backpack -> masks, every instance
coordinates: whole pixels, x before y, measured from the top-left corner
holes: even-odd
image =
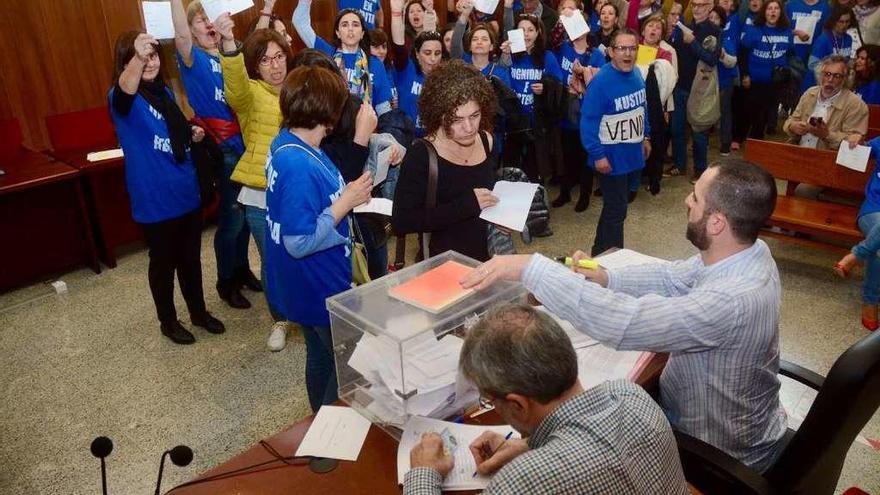
[[[553,233],[549,226],[550,206],[546,191],[543,185],[539,184],[531,205],[527,218],[525,227],[521,235],[523,242],[530,245],[533,236],[538,237],[544,237],[551,236]],[[498,170],[497,175],[498,180],[502,180],[516,182],[530,182],[528,177],[521,169],[513,167],[503,167]]]

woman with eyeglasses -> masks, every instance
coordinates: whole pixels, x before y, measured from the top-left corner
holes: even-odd
[[[880,104],[880,46],[876,45],[862,45],[857,51],[856,59],[854,64],[853,77],[853,91],[862,97],[866,104]]]
[[[371,54],[370,40],[363,17],[359,11],[354,9],[344,9],[337,14],[334,23],[334,46],[328,43],[316,34],[311,24],[310,15],[312,0],[300,0],[293,13],[293,27],[308,48],[315,48],[324,52],[331,56],[341,68],[348,81],[349,92],[372,106],[380,116],[392,109],[392,91],[382,62]]]
[[[805,75],[801,88],[802,92],[816,84],[815,71],[821,60],[830,55],[839,55],[850,58],[852,54],[852,39],[847,32],[854,22],[853,14],[849,7],[835,6],[824,25],[821,33],[814,42],[808,63],[808,70]]]
[[[201,205],[199,185],[190,147],[204,138],[204,129],[190,125],[175,101],[172,91],[166,86],[160,73],[162,63],[158,40],[147,34],[131,31],[120,35],[115,44],[115,73],[114,84],[109,93],[111,116],[125,156],[125,173],[133,220],[142,227],[149,252],[148,281],[160,324],[160,332],[176,344],[192,344],[196,338],[178,321],[174,301],[174,278],[176,273],[193,324],[216,334],[225,332],[224,324],[208,313],[203,296],[201,264]]]
[[[281,122],[281,114],[279,106],[279,91],[287,74],[290,60],[292,56],[289,46],[279,33],[270,29],[257,30],[246,39],[242,45],[236,42],[233,34],[234,22],[227,12],[215,19],[214,26],[221,37],[221,63],[226,101],[235,112],[241,126],[245,149],[231,176],[231,180],[243,185],[237,199],[244,209],[245,218],[261,257],[261,279],[265,280],[266,205],[265,192],[267,182],[264,168],[269,145],[274,137]],[[266,291],[269,310],[274,322],[271,332],[287,328],[286,319],[273,307],[270,294]]]

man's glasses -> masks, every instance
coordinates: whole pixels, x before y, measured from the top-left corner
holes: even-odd
[[[842,73],[835,73],[826,71],[822,73],[822,74],[824,78],[831,79],[837,81],[841,80],[846,76]]]
[[[638,46],[615,46],[614,49],[615,50],[620,53],[634,53],[638,50]]]
[[[286,56],[283,52],[279,52],[274,56],[264,56],[260,59],[259,64],[265,67],[270,66],[273,61],[274,61],[280,64],[286,61]]]

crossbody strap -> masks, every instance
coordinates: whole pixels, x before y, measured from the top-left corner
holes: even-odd
[[[424,206],[427,208],[436,208],[437,198],[438,172],[438,156],[433,144],[424,139],[419,139],[415,141],[423,143],[427,151],[428,157],[428,182],[426,190]],[[405,267],[405,259],[406,235],[397,235],[395,242],[395,259],[393,265],[396,270]],[[430,232],[424,232],[419,234],[419,241],[423,260],[429,257]]]

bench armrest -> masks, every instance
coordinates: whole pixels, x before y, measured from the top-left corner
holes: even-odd
[[[813,389],[818,391],[823,386],[825,378],[821,375],[791,362],[784,360],[780,360],[780,367],[779,374],[788,377]]]
[[[765,478],[739,461],[719,449],[685,433],[674,431],[686,480],[703,493],[722,494],[745,494],[768,495],[776,493]]]

